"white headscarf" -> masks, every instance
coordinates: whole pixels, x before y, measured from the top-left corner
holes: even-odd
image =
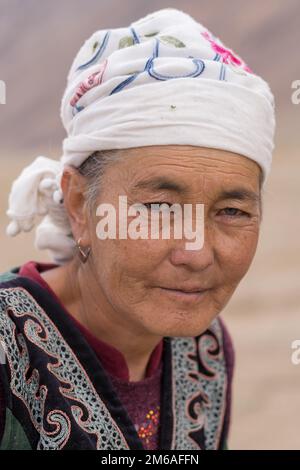
[[[59,161],[40,156],[20,174],[14,182],[9,197],[9,207],[7,213],[11,220],[6,233],[12,237],[21,231],[28,231],[33,228],[39,215],[45,216],[36,229],[35,246],[39,249],[49,249],[56,264],[63,264],[74,256],[75,243],[63,203],[60,183],[64,165],[78,167],[96,150],[121,149],[153,145],[190,145],[221,149],[240,154],[257,162],[262,170],[264,183],[269,174],[274,144],[275,117],[273,96],[268,84],[260,77],[252,72],[242,59],[229,49],[200,23],[184,12],[171,8],[167,8],[152,13],[124,28],[97,31],[85,41],[76,56],[69,71],[66,88],[61,103],[61,119],[68,135],[63,142],[63,153]]]

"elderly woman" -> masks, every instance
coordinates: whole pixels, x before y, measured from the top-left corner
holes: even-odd
[[[153,13],[125,28],[95,32],[80,49],[71,67],[61,107],[61,117],[67,132],[61,159],[56,161],[40,156],[20,174],[12,186],[7,213],[11,220],[7,230],[8,236],[31,230],[39,216],[43,217],[36,229],[36,247],[50,250],[54,263],[27,262],[3,272],[0,287],[0,336],[3,352],[0,380],[0,436],[2,449],[172,449],[189,450],[226,448],[229,425],[233,354],[230,338],[219,315],[250,266],[256,250],[261,219],[261,191],[271,165],[274,128],[274,101],[269,86],[205,28],[182,11],[167,8]],[[173,206],[203,206],[202,245],[196,249],[186,248],[187,236],[161,238],[161,228],[155,237],[120,236],[119,228],[124,222],[121,212],[131,206],[142,206],[139,228],[145,228],[154,212],[160,217],[160,208]],[[107,207],[116,208],[115,232],[99,230],[99,222]],[[134,222],[133,213],[129,211],[125,228]],[[192,212],[193,222],[200,219]],[[120,206],[120,196],[127,201]]]

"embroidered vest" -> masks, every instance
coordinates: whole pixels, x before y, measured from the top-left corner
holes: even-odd
[[[93,350],[63,311],[60,305],[39,285],[30,279],[17,275],[18,268],[14,268],[0,277],[0,340],[5,353],[5,362],[0,367],[0,378],[5,390],[6,408],[6,426],[1,448],[63,449],[144,450],[134,426],[118,397],[107,374]],[[163,374],[161,389],[160,449],[178,450],[220,449],[225,445],[223,433],[227,385],[227,377],[221,323],[215,318],[208,330],[196,337],[164,337]]]

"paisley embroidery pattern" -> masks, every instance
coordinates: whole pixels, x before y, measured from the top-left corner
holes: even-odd
[[[225,410],[225,395],[227,387],[227,380],[225,360],[222,344],[222,333],[219,321],[215,319],[208,330],[197,338],[177,338],[172,342],[173,382],[173,407],[175,419],[174,449],[185,450],[206,449],[217,449],[220,439]]]
[[[56,430],[48,434],[42,426],[42,422],[44,415],[44,407],[47,396],[47,390],[44,386],[39,384],[39,372],[34,369],[29,380],[25,380],[29,365],[29,360],[24,338],[20,333],[16,339],[15,327],[7,312],[18,317],[26,316],[30,318],[26,320],[24,330],[27,338],[33,343],[38,346],[57,361],[55,364],[48,363],[48,369],[65,385],[60,387],[61,394],[78,402],[78,406],[71,406],[72,415],[79,426],[86,432],[97,435],[97,449],[128,449],[128,445],[122,433],[112,419],[109,412],[100,398],[78,360],[53,323],[31,295],[23,288],[0,289],[0,336],[7,346],[7,354],[13,376],[11,387],[13,393],[23,401],[27,408],[33,423],[41,436],[38,448],[47,449],[60,449],[64,447],[70,434],[70,419],[63,413],[57,410],[52,411],[45,417],[48,423],[56,426]],[[89,417],[83,421],[82,416],[87,413]],[[17,342],[17,338],[22,347],[20,352]],[[40,399],[36,399],[39,394]]]
[[[23,334],[16,334],[16,328],[13,322],[6,316],[0,315],[0,334],[3,340],[6,338],[6,353],[10,367],[11,375],[11,389],[16,396],[21,399],[28,409],[33,424],[40,436],[40,440],[37,449],[60,449],[64,447],[70,433],[70,421],[67,415],[63,412],[59,410],[54,410],[49,413],[46,418],[49,425],[55,428],[53,431],[46,431],[42,423],[42,418],[44,415],[45,402],[48,392],[46,386],[40,386],[39,373],[35,368],[27,381],[26,376],[29,369],[29,356]]]

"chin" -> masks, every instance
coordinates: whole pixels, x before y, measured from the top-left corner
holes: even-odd
[[[207,330],[213,320],[217,316],[215,315],[210,318],[200,318],[199,322],[199,313],[197,316],[198,318],[189,318],[188,314],[181,315],[173,321],[163,325],[162,324],[158,326],[157,324],[151,328],[151,331],[156,334],[163,337],[192,337],[197,336],[201,334]]]
[[[201,334],[206,331],[209,326],[209,324],[204,324],[203,326],[199,326],[195,327],[190,326],[173,328],[167,336],[176,337],[195,337]]]

